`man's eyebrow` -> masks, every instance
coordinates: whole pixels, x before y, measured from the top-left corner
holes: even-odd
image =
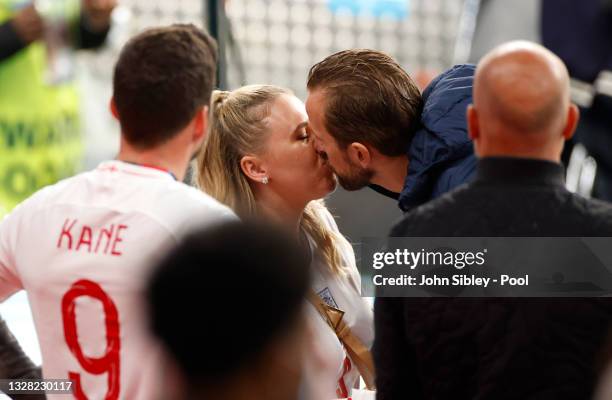
[[[304,128],[308,126],[308,121],[305,121],[297,125],[293,132],[295,133],[296,132],[303,128]]]
[[[306,127],[307,132],[308,132],[316,136],[317,136],[316,133],[312,127],[312,125],[308,122],[307,126]]]

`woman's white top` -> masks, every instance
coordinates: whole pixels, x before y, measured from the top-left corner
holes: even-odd
[[[313,240],[309,237],[310,246],[312,251],[312,273],[313,277],[312,288],[327,304],[344,311],[344,320],[353,333],[370,349],[374,340],[373,319],[373,313],[370,304],[361,295],[361,278],[356,266],[354,253],[351,245],[347,242],[341,243],[339,249],[344,266],[344,274],[340,275],[332,273],[323,256],[317,248]],[[317,311],[313,305],[307,304],[307,315],[311,326],[316,356],[324,358],[326,376],[317,375],[321,378],[314,384],[321,385],[322,393],[329,393],[328,386],[335,385],[334,389],[336,398],[345,398],[350,396],[352,390],[358,383],[360,376],[356,366],[348,356],[342,344],[332,329]],[[319,211],[329,228],[339,234],[338,228],[331,214],[326,210]]]

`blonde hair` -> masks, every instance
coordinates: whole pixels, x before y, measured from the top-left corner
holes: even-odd
[[[196,185],[202,190],[231,208],[243,219],[259,215],[259,210],[254,193],[240,165],[241,158],[248,154],[262,154],[268,128],[264,120],[270,113],[271,106],[277,97],[284,94],[291,94],[289,90],[269,85],[249,85],[231,92],[223,91],[214,91],[212,96],[209,119],[209,129],[205,143],[197,161]],[[300,229],[311,237],[332,272],[339,274],[344,273],[344,265],[338,246],[350,245],[344,238],[329,227],[325,220],[327,211],[322,200],[309,202],[305,208],[300,221]]]

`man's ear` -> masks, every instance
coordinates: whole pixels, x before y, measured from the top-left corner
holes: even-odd
[[[347,154],[350,161],[356,165],[358,165],[363,168],[366,169],[371,167],[371,161],[372,155],[370,151],[366,146],[361,143],[357,142],[352,142],[347,148]]]
[[[247,155],[242,157],[240,161],[240,165],[241,169],[246,176],[253,181],[258,182],[262,182],[265,176],[269,178],[269,176],[266,169],[261,159],[254,155]]]
[[[478,116],[476,108],[471,103],[467,109],[467,113],[466,117],[467,119],[468,135],[470,139],[474,142],[478,140],[480,136],[480,132],[478,120]]]
[[[112,96],[109,105],[109,106],[111,113],[115,119],[119,120],[119,115],[114,98]]]
[[[205,137],[207,129],[208,123],[208,110],[209,110],[208,106],[204,106],[201,110],[197,112],[194,118],[193,142],[197,144],[201,144]]]
[[[563,136],[565,140],[569,140],[573,136],[580,118],[580,112],[578,108],[575,104],[571,103],[568,109],[566,124],[563,131]]]

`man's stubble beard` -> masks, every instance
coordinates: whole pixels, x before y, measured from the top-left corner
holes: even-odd
[[[348,166],[348,173],[344,174],[338,172],[329,162],[328,155],[324,152],[317,152],[318,154],[333,172],[337,183],[347,191],[354,191],[359,190],[370,184],[371,179],[374,174],[374,170],[362,168],[352,162],[345,155],[344,158]]]
[[[374,173],[371,169],[362,168],[355,165],[349,162],[350,167],[348,173],[344,174],[340,174],[334,170],[336,176],[339,184],[347,191],[354,191],[359,190],[369,185]]]

